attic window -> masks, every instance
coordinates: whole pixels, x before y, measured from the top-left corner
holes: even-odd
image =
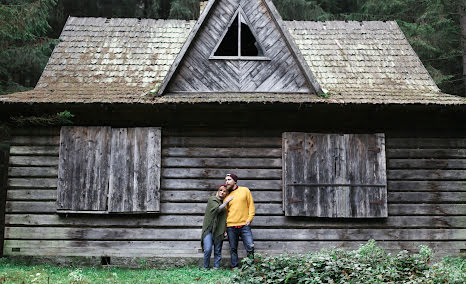
[[[224,34],[221,40],[217,45],[210,59],[230,59],[253,60],[269,60],[269,58],[265,57],[263,50],[258,41],[253,31],[250,27],[248,20],[241,8],[236,13],[231,21],[227,30]]]

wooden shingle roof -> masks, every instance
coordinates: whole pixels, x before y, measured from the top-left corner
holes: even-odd
[[[158,98],[152,95],[163,80],[193,27],[196,21],[171,20],[83,18],[69,17],[60,38],[60,42],[55,49],[35,89],[30,91],[0,97],[0,101],[7,103],[136,103],[151,104],[180,103],[262,102],[267,103],[311,103],[316,102],[331,103],[378,104],[436,104],[447,105],[466,104],[466,98],[441,93],[418,58],[395,22],[284,22],[313,74],[328,97],[308,94],[256,93],[230,93],[166,94]]]

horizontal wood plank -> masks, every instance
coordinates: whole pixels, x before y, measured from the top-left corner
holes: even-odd
[[[466,170],[415,170],[412,169],[408,170],[387,170],[387,178],[393,180],[466,180]]]
[[[466,192],[388,192],[388,201],[395,203],[466,203]],[[202,202],[207,200],[209,196],[215,194],[215,190],[206,191],[194,190],[165,190],[161,189],[161,198],[162,202]],[[50,189],[10,189],[7,193],[7,200],[28,200],[32,201],[37,200],[56,200],[56,190]],[[279,191],[251,191],[255,202],[282,202],[282,193]]]
[[[58,156],[59,154],[59,146],[11,146],[10,151],[10,155],[45,155]]]
[[[77,215],[41,214],[7,214],[5,219],[6,225],[13,226],[48,226],[111,227],[202,227],[203,215],[192,216],[186,215],[170,215],[148,216],[140,215],[136,216],[126,215],[91,215],[93,216]],[[391,216],[385,219],[375,220],[358,219],[346,220],[337,219],[325,220],[317,218],[274,216],[256,216],[252,223],[254,228],[264,227],[273,228],[387,228],[395,229],[400,227],[407,228],[462,228],[466,227],[466,218],[463,216]]]
[[[15,146],[22,145],[26,146],[45,145],[49,145],[54,146],[59,145],[60,137],[61,136],[13,136],[11,139],[11,145]]]
[[[165,178],[213,178],[221,180],[225,178],[226,174],[230,173],[234,173],[241,179],[280,179],[281,175],[281,169],[232,169],[230,168],[226,169],[222,169],[204,168],[200,169],[196,168],[162,168],[162,177]]]
[[[164,137],[162,140],[162,146],[169,147],[228,147],[226,148],[235,147],[281,147],[281,139],[279,136],[275,137],[222,137],[176,137],[170,136],[172,137]]]
[[[272,158],[281,158],[281,148],[198,148],[194,147],[190,148],[181,148],[162,148],[162,158],[167,157],[201,157],[224,158],[230,158],[234,157],[241,158],[257,157]]]
[[[437,240],[464,241],[466,238],[466,229],[274,229],[265,229],[257,228],[253,229],[254,241],[268,240],[282,241],[287,240],[354,240],[364,241],[369,239],[382,240]],[[5,239],[33,239],[74,240],[183,240],[197,240],[201,234],[202,229],[174,229],[158,228],[154,229],[148,228],[76,228],[50,227],[34,227],[30,228],[14,227],[5,227]]]
[[[199,241],[84,241],[41,240],[6,240],[4,251],[5,255],[50,255],[93,256],[132,256],[136,257],[167,256],[166,253],[168,251],[180,256],[202,257]],[[256,252],[271,254],[315,252],[327,248],[356,249],[361,245],[365,244],[366,241],[258,241],[254,243]],[[466,248],[466,243],[461,241],[442,242],[440,241],[384,241],[375,243],[386,250],[396,252],[403,250],[407,250],[413,252],[418,252],[421,245],[430,247],[437,256],[447,254],[453,255],[458,254],[459,250]],[[223,258],[229,258],[229,249],[228,242],[224,240],[223,249]],[[244,250],[239,251],[239,257],[244,257]],[[12,252],[15,247],[16,251]]]
[[[224,183],[224,175],[220,178],[212,179],[168,179],[166,178],[161,180],[161,188],[168,190],[188,189],[199,190],[213,190],[217,189],[220,185]],[[238,185],[247,187],[253,190],[281,190],[281,180],[245,180],[240,177],[238,181]]]
[[[404,149],[433,148],[466,148],[466,138],[387,138],[386,143],[387,147],[391,148]]]
[[[405,181],[391,181],[387,181],[388,187],[388,191],[448,191],[466,191],[466,181],[451,181],[443,180],[415,181],[403,180]]]
[[[162,160],[162,167],[185,167],[214,168],[277,168],[281,168],[282,160],[278,158],[272,159],[274,158],[175,158],[169,157]]]
[[[387,161],[388,165],[387,165],[389,169],[437,169],[441,170],[446,169],[466,169],[466,159],[391,159]]]
[[[56,213],[56,203],[52,201],[7,201],[6,208],[6,212],[13,213]],[[161,211],[165,214],[204,214],[206,203],[161,203]],[[282,215],[282,208],[280,203],[273,204],[263,203],[255,203],[256,215]]]
[[[161,201],[164,202],[206,202],[209,197],[215,194],[216,190],[204,191],[187,190],[189,191],[179,190],[175,191],[171,190],[161,190]],[[40,189],[12,189],[7,192],[7,199],[10,200],[56,200],[56,190]],[[282,194],[278,191],[257,191],[253,192],[254,202],[282,202]]]
[[[10,156],[10,158],[9,162],[10,166],[58,166],[58,162],[59,158],[54,156]]]
[[[55,188],[57,187],[58,179],[56,178],[9,178],[8,181],[8,186],[11,188]]]
[[[427,216],[440,215],[457,215],[466,216],[466,204],[389,204],[389,215],[397,216],[402,215],[423,215]]]
[[[389,211],[389,216],[420,215],[432,216],[439,215],[459,215],[466,216],[466,204],[391,204],[388,205]],[[11,213],[56,213],[56,206],[55,202],[37,201],[7,201],[6,208],[6,212]],[[165,214],[204,214],[205,203],[161,203],[161,211]],[[256,203],[256,215],[283,215],[282,206],[280,203],[272,204]]]
[[[388,192],[388,201],[394,203],[455,203],[466,203],[466,192]]]
[[[466,158],[466,149],[387,149],[387,159],[396,158],[438,158],[443,159],[454,158],[458,158],[462,159]]]
[[[8,172],[8,176],[11,177],[57,177],[58,179],[58,169],[57,165],[52,167],[10,167]]]

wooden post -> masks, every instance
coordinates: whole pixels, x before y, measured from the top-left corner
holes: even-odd
[[[5,210],[6,206],[7,184],[8,173],[9,151],[10,145],[0,139],[0,257],[3,257],[4,238],[5,226]]]

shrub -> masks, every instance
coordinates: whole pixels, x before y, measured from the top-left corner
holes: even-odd
[[[329,249],[314,253],[293,256],[285,254],[278,256],[263,257],[257,254],[254,261],[245,258],[242,268],[230,279],[234,283],[379,283],[383,282],[392,283],[462,283],[466,277],[466,260],[459,258],[447,258],[436,264],[431,265],[432,250],[425,246],[421,246],[418,254],[410,254],[406,251],[402,251],[395,255],[390,254],[376,245],[373,239],[357,250],[349,251],[338,249]]]

